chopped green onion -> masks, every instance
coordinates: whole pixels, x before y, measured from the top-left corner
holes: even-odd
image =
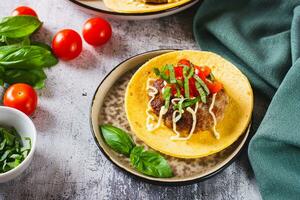
[[[208,88],[202,79],[201,78],[200,79],[198,75],[194,75],[194,77],[196,80],[201,86],[205,91],[207,94],[208,96],[210,93],[210,92]]]
[[[167,87],[163,88],[163,98],[165,101],[165,108],[168,109],[170,104],[171,92],[171,88],[170,87]]]
[[[200,96],[202,102],[205,103],[206,103],[206,94],[202,87],[201,88],[201,84],[199,82],[195,82],[195,85],[198,92]]]
[[[170,75],[170,83],[176,83],[177,82],[176,79],[175,75],[174,66],[172,65],[168,65],[167,64]]]

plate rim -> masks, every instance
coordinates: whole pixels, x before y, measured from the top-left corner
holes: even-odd
[[[67,0],[70,1],[72,3],[76,4],[76,5],[93,11],[98,12],[105,14],[116,16],[134,16],[138,17],[143,16],[153,16],[166,13],[171,12],[186,6],[190,4],[199,2],[202,0],[192,0],[185,3],[172,8],[171,8],[164,10],[152,12],[144,13],[119,13],[114,11],[110,11],[104,10],[87,5],[82,3],[77,0]]]
[[[137,54],[126,59],[121,62],[111,69],[109,73],[105,75],[105,77],[101,80],[94,93],[91,102],[90,106],[89,119],[90,129],[95,142],[98,147],[104,156],[115,166],[121,171],[122,171],[134,178],[154,185],[167,186],[179,186],[188,185],[204,181],[218,174],[224,170],[234,162],[246,148],[248,143],[250,139],[251,121],[250,122],[247,129],[246,129],[245,133],[248,132],[246,138],[244,139],[245,141],[241,148],[239,150],[230,160],[218,169],[208,174],[201,177],[198,177],[193,179],[180,181],[164,181],[149,179],[143,177],[136,174],[132,173],[124,168],[115,163],[110,157],[104,150],[102,146],[99,143],[93,128],[92,118],[92,114],[94,102],[99,89],[107,78],[111,75],[111,73],[121,66],[121,65],[129,60],[130,60],[139,56],[155,52],[164,51],[172,51],[183,50],[181,49],[155,49],[157,50],[152,50]]]

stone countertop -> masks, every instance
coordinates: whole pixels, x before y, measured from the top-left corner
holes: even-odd
[[[192,8],[179,14],[161,19],[144,21],[127,21],[109,20],[113,28],[113,36],[109,43],[99,48],[93,48],[85,43],[83,51],[79,58],[69,62],[62,62],[47,71],[48,78],[45,89],[39,91],[39,107],[32,118],[38,130],[37,149],[31,165],[20,177],[10,182],[0,185],[0,199],[22,200],[31,199],[125,199],[173,199],[201,199],[206,200],[261,199],[245,152],[232,164],[222,172],[210,179],[193,185],[174,187],[165,187],[148,184],[135,179],[119,170],[105,158],[96,145],[90,131],[89,120],[89,107],[95,90],[102,79],[116,65],[125,59],[132,56],[149,50],[173,48],[192,49],[199,49],[192,35],[192,21],[196,8]],[[43,27],[33,38],[49,44],[53,35],[59,30],[65,28],[71,28],[80,32],[84,21],[93,16],[79,10],[76,6],[65,0],[50,0],[46,1],[34,0],[1,0],[0,8],[2,17],[9,15],[14,8],[20,5],[28,5],[34,8],[44,23]]]

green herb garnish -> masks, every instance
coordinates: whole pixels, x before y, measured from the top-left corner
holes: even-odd
[[[133,142],[130,136],[123,130],[118,128],[111,125],[105,124],[107,125],[101,125],[100,128],[103,137],[107,145],[117,152],[121,153],[130,158],[131,165],[138,171],[143,174],[154,177],[163,178],[172,177],[173,173],[171,168],[165,158],[157,152],[145,150],[143,146],[136,146]]]
[[[173,84],[177,82],[176,79],[175,75],[174,66],[172,65],[167,65],[168,67],[169,72],[170,76],[170,83],[174,83]]]
[[[172,177],[173,173],[171,168],[165,158],[158,153],[153,151],[148,151],[143,148],[145,147],[140,146],[136,146],[132,151],[130,155],[130,159],[131,163],[136,169],[144,174],[155,177],[165,178]]]
[[[106,143],[115,151],[124,155],[129,156],[131,151],[135,145],[132,140],[132,139],[126,132],[121,129],[118,128],[111,125],[103,125],[99,128],[101,128],[101,132]]]
[[[18,166],[27,156],[30,151],[31,147],[31,142],[30,138],[25,138],[25,140],[29,141],[27,146],[24,145],[22,141],[20,136],[14,128],[0,127],[0,173],[3,173],[8,171]]]
[[[208,88],[204,82],[198,75],[194,75],[194,77],[196,80],[201,86],[205,91],[208,96],[210,93],[209,89]]]
[[[163,98],[165,101],[165,108],[168,109],[170,104],[171,94],[171,88],[169,87],[165,87],[164,86],[163,91],[162,95],[163,93]]]
[[[181,107],[183,109],[191,106],[195,104],[199,101],[201,100],[200,96],[197,97],[192,99],[186,99],[182,102]],[[174,109],[178,110],[180,109],[180,105],[179,103],[174,105]]]
[[[200,83],[199,82],[195,82],[195,85],[198,92],[200,96],[201,101],[204,103],[206,103],[206,96],[207,96]]]

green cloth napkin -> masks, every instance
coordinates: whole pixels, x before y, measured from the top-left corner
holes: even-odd
[[[258,94],[264,94],[265,98],[260,98],[261,101],[271,102],[266,112],[258,106],[254,107],[255,112],[263,112],[263,121],[254,117],[254,122],[260,124],[250,143],[248,151],[250,159],[263,199],[300,199],[300,58],[300,0],[293,0],[214,0],[206,0],[200,7],[194,19],[194,36],[202,49],[218,53],[232,62],[247,75],[255,91],[255,101]]]

